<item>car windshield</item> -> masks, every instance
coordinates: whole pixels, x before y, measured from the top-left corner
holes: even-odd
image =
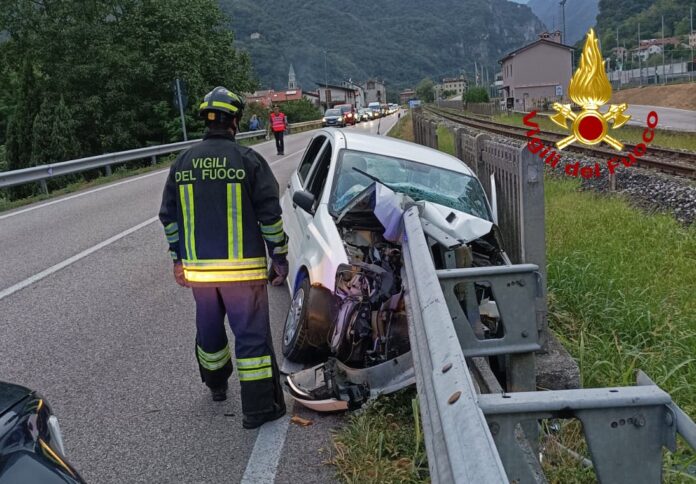
[[[341,112],[345,112],[353,110],[348,106],[343,106],[339,108]]]
[[[392,157],[350,150],[342,150],[339,159],[330,200],[330,211],[337,214],[342,210],[361,192],[374,181],[352,168],[356,168],[377,178],[392,190],[405,194],[418,201],[430,201],[490,221],[491,218],[483,190],[478,180],[472,176],[430,165]]]
[[[340,116],[341,114],[340,110],[338,109],[330,109],[325,112],[325,116]]]

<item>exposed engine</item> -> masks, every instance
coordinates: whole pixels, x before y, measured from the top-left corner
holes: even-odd
[[[401,250],[398,246],[385,241],[379,233],[367,230],[344,229],[342,234],[346,251],[350,264],[343,264],[337,269],[335,295],[339,304],[335,324],[328,343],[332,351],[340,361],[359,367],[368,367],[384,362],[409,350],[407,321],[404,306],[401,279]]]

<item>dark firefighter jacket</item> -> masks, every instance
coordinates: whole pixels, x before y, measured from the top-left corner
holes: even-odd
[[[266,247],[271,256],[287,255],[287,239],[282,223],[278,184],[267,162],[252,149],[238,145],[228,133],[209,132],[202,141],[180,154],[172,165],[165,187],[159,216],[164,227],[172,259],[182,262],[186,279],[194,285],[225,285],[236,283],[264,283],[267,276]]]

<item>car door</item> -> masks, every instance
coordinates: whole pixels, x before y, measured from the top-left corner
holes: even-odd
[[[298,207],[296,207],[292,200],[293,195],[297,190],[302,190],[309,177],[311,169],[327,141],[327,136],[321,133],[316,135],[310,142],[296,171],[292,174],[288,183],[286,192],[282,198],[281,205],[283,213],[284,227],[289,237],[288,257],[289,267],[290,281],[293,291],[294,289],[295,276],[298,269],[298,258],[301,254],[301,246],[305,231],[301,228],[306,222],[304,216],[296,211],[303,211]]]

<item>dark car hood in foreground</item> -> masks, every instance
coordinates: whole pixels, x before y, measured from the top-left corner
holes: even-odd
[[[30,389],[18,385],[2,382],[0,382],[0,416],[20,401],[33,393]]]

